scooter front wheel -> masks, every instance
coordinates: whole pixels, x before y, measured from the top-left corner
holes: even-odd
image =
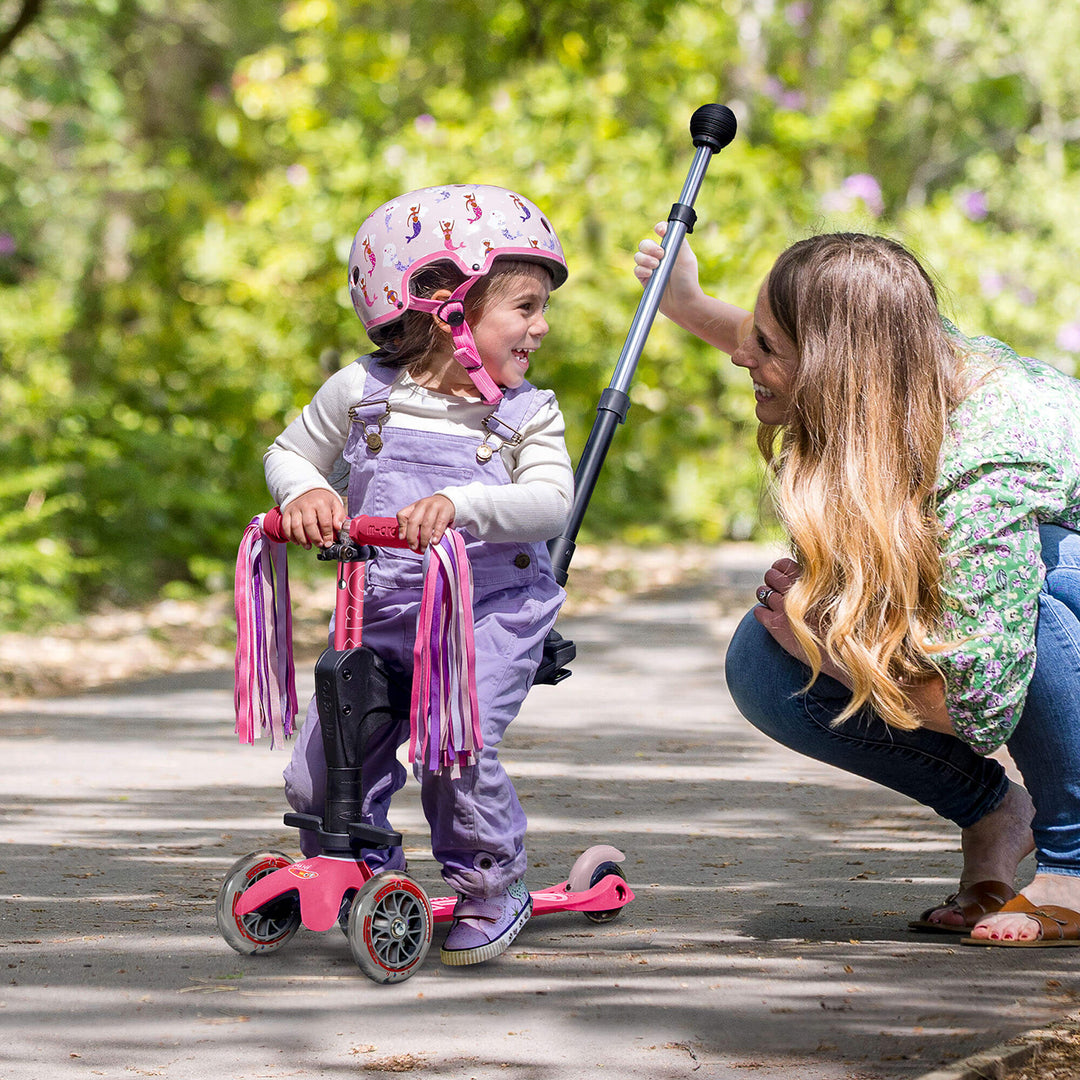
[[[245,891],[265,876],[290,865],[293,861],[280,852],[263,851],[249,854],[238,859],[229,870],[219,892],[216,908],[217,925],[222,936],[228,945],[242,955],[266,954],[275,951],[287,942],[300,926],[301,920],[297,893],[289,893],[242,917],[235,913],[236,904]]]
[[[431,943],[433,918],[430,900],[422,887],[405,873],[384,872],[375,875],[362,886],[353,900],[348,921],[348,938],[354,959],[367,977],[378,983],[393,983],[407,980],[422,964]]]

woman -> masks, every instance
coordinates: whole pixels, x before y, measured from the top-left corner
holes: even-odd
[[[779,515],[790,536],[793,557],[775,562],[728,648],[727,680],[739,710],[758,728],[793,749],[888,786],[934,809],[961,828],[963,864],[958,892],[911,924],[914,928],[964,933],[965,944],[1012,946],[1080,945],[1080,383],[989,338],[967,339],[941,317],[933,283],[904,247],[882,237],[833,233],[798,242],[780,256],[761,289],[753,315],[702,292],[692,251],[682,245],[660,310],[731,357],[754,380],[759,445],[773,478]],[[664,253],[653,240],[643,240],[635,257],[638,279],[646,281]],[[1034,849],[1036,875],[1019,895],[1011,888],[1020,861]],[[1011,784],[999,762],[985,756],[1006,745],[1026,784]]]

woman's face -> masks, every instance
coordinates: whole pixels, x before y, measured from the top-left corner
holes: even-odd
[[[732,356],[733,365],[745,368],[753,381],[757,418],[762,424],[780,426],[786,423],[790,406],[790,388],[797,361],[796,347],[781,330],[768,303],[766,287],[762,286],[755,306],[753,324],[749,332]]]

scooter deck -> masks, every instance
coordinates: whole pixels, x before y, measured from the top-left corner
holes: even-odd
[[[303,926],[322,933],[336,924],[342,898],[349,889],[359,888],[372,876],[365,863],[354,860],[316,856],[282,868],[256,882],[236,899],[236,915],[241,917],[290,892],[298,893]],[[566,881],[532,893],[534,915],[568,911],[592,912],[617,910],[628,904],[636,897],[626,881],[617,874],[609,874],[587,890],[574,892]],[[451,921],[457,900],[456,895],[430,898],[433,923]]]
[[[571,891],[567,880],[542,890],[532,892],[533,916],[551,913],[571,911],[612,911],[629,904],[635,897],[627,882],[617,875],[609,875],[588,890],[580,892]],[[431,898],[433,921],[437,923],[451,921],[457,900],[456,896]]]

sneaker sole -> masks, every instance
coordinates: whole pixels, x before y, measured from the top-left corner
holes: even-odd
[[[515,920],[500,937],[485,945],[469,949],[452,950],[440,949],[440,961],[447,966],[465,966],[484,962],[500,955],[506,951],[518,935],[531,916],[532,910],[532,901],[530,896],[528,904],[524,907]]]

